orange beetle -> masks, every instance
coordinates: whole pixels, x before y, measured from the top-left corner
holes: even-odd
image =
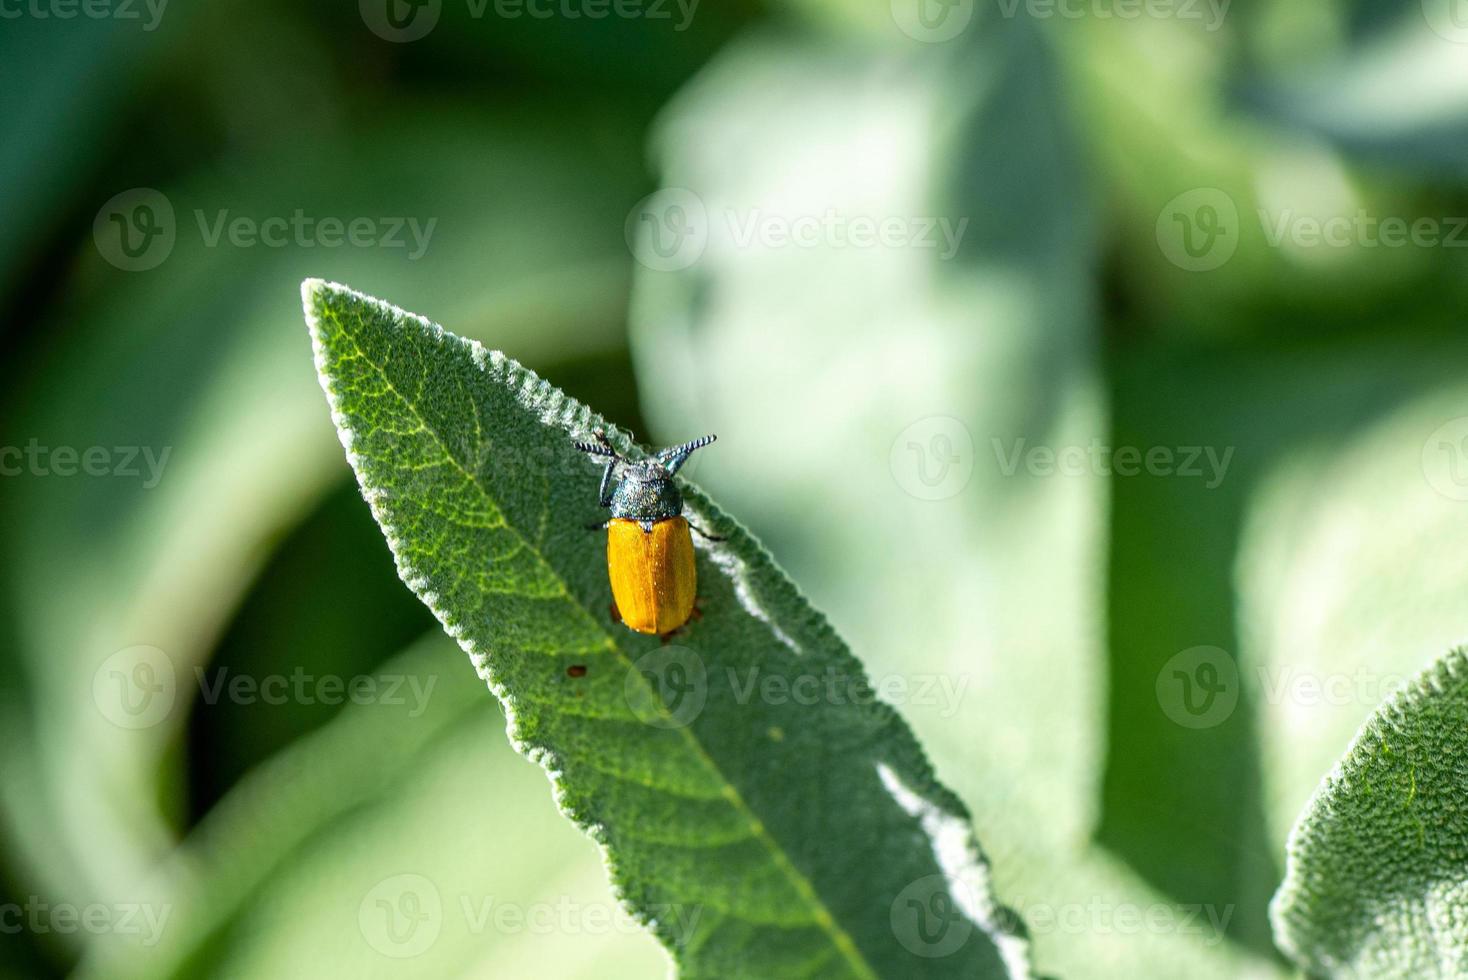
[[[622,457],[608,442],[603,431],[595,431],[595,443],[575,442],[576,448],[606,461],[599,492],[599,506],[611,508],[611,519],[590,527],[608,529],[607,554],[609,578],[617,614],[626,627],[641,633],[667,635],[685,624],[693,614],[696,595],[696,571],[690,529],[711,540],[723,540],[704,532],[683,518],[683,498],[673,478],[692,452],[715,441],[713,434],[662,450],[646,460],[634,462]]]

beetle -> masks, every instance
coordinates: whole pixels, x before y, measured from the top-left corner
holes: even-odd
[[[667,636],[687,623],[695,611],[696,574],[691,530],[710,540],[723,540],[694,526],[683,516],[684,500],[673,478],[693,452],[716,441],[713,434],[661,450],[643,461],[630,461],[613,448],[602,430],[594,430],[595,442],[575,442],[575,448],[605,462],[598,497],[599,506],[611,510],[611,518],[588,527],[607,530],[607,562],[615,614],[624,625],[639,633]]]

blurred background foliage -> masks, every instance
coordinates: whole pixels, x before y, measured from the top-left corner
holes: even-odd
[[[1436,430],[1468,412],[1464,253],[1451,246],[1271,243],[1277,216],[1434,219],[1468,214],[1468,36],[1444,3],[1238,1],[1189,16],[1032,16],[1042,5],[979,3],[963,31],[939,44],[912,38],[909,0],[746,0],[698,5],[692,18],[505,18],[446,0],[436,29],[410,44],[383,41],[354,4],[217,1],[167,7],[159,22],[23,15],[0,26],[0,357],[0,445],[169,447],[164,479],[0,477],[0,902],[167,908],[161,942],[79,929],[0,928],[0,976],[649,976],[666,969],[654,941],[630,928],[478,928],[457,902],[611,908],[596,849],[556,815],[545,781],[506,744],[499,707],[406,589],[351,481],[313,373],[297,288],[306,275],[342,280],[508,352],[650,443],[720,433],[693,477],[758,533],[877,675],[969,677],[960,703],[903,706],[942,775],[970,804],[1004,898],[1031,921],[1039,969],[1064,976],[1274,976],[1286,973],[1264,917],[1293,818],[1379,696],[1318,701],[1272,696],[1282,678],[1408,675],[1464,636],[1468,525],[1434,460]],[[748,247],[716,232],[689,268],[661,272],[635,263],[623,234],[629,211],[660,184],[692,189],[711,213],[929,215],[969,221],[953,258],[910,248]],[[421,259],[401,249],[210,244],[193,215],[291,216],[437,219]],[[999,453],[1026,446],[1208,446],[1234,453],[1221,484],[1157,475],[1004,473]],[[207,702],[195,674],[393,676],[435,684],[421,715],[402,705]],[[415,959],[389,960],[363,940],[357,909],[377,881],[409,871],[432,880],[450,908],[434,946]],[[140,644],[163,650],[179,677],[175,708],[156,726],[124,730],[98,709],[92,682],[110,656]],[[161,190],[179,216],[176,245],[156,269],[118,270],[93,241],[103,202],[135,186]],[[1203,730],[1176,725],[1158,703],[1157,674],[1179,650],[1222,648],[1241,677],[1238,708]],[[959,419],[971,438],[972,477],[961,493],[935,502],[905,492],[891,452],[909,426],[935,416]],[[1171,201],[1205,187],[1237,207],[1235,252],[1213,270],[1182,269],[1164,241]],[[1228,927],[1125,929],[1091,914],[1058,921],[1044,911],[1162,905],[1228,911]]]

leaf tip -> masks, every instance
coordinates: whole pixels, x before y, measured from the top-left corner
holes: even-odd
[[[308,277],[301,282],[301,293],[303,309],[308,326],[314,331],[322,315],[329,305],[333,296],[353,292],[348,287],[316,277]]]
[[[301,282],[301,292],[303,307],[309,320],[313,311],[319,304],[327,289],[327,284],[324,280],[313,277],[308,277]]]

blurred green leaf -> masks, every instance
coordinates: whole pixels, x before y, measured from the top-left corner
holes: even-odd
[[[694,490],[687,501],[695,521],[730,538],[699,553],[702,616],[669,648],[611,622],[601,543],[582,529],[595,508],[595,466],[570,444],[603,421],[503,356],[347,288],[309,280],[303,291],[323,382],[351,462],[397,559],[400,573],[463,646],[510,713],[512,740],[551,773],[562,809],[606,848],[613,880],[624,900],[674,954],[687,975],[1003,976],[1000,942],[1019,971],[1025,947],[987,890],[988,874],[960,802],[936,782],[916,740],[890,706],[873,701],[859,665],[752,538]],[[771,696],[770,680],[786,692],[830,681],[831,694],[811,699]],[[929,909],[946,914],[937,941],[927,934]],[[935,958],[935,941],[954,946]]]
[[[1119,329],[1180,340],[1251,339],[1267,346],[1281,335],[1341,337],[1391,321],[1393,333],[1419,326],[1461,294],[1460,249],[1420,245],[1406,236],[1413,220],[1428,217],[1439,242],[1453,236],[1461,206],[1452,196],[1424,197],[1422,190],[1379,170],[1362,168],[1337,145],[1301,126],[1279,126],[1271,114],[1236,104],[1240,84],[1229,71],[1244,60],[1230,28],[1213,33],[1174,18],[1129,22],[1091,18],[1060,32],[1069,99],[1088,139],[1094,181],[1106,191],[1113,241],[1107,267],[1108,315]],[[1314,90],[1323,103],[1337,104],[1341,93],[1328,81]],[[1400,236],[1381,232],[1387,219],[1401,223]],[[1389,101],[1390,88],[1361,89]],[[1301,45],[1320,47],[1319,37],[1306,33]],[[1302,60],[1294,52],[1285,60],[1293,67]]]
[[[344,482],[280,544],[246,596],[198,678],[199,693],[188,727],[190,811],[200,817],[251,767],[284,749],[290,742],[332,718],[342,701],[313,695],[316,678],[356,678],[378,669],[381,663],[436,624],[382,560],[384,550],[380,534],[351,482]],[[275,690],[241,699],[229,697],[229,684],[258,684],[266,678],[281,678]]]
[[[1271,453],[1269,465],[1250,491],[1235,566],[1240,654],[1250,673],[1244,677],[1258,710],[1265,811],[1271,841],[1283,842],[1318,780],[1373,709],[1443,650],[1464,639],[1465,624],[1458,598],[1468,583],[1468,530],[1464,524],[1462,434],[1468,365],[1456,340],[1445,338],[1439,348],[1407,353],[1370,343],[1351,356],[1307,359],[1341,380],[1341,387],[1315,395],[1315,407],[1302,400],[1278,414],[1310,417],[1314,431],[1290,438],[1287,448]],[[1279,387],[1297,387],[1303,361],[1280,372]]]
[[[373,978],[523,975],[529,962],[548,976],[637,978],[657,972],[666,958],[606,897],[603,875],[583,837],[555,816],[539,773],[511,751],[502,734],[504,718],[450,641],[436,631],[372,673],[371,697],[349,705],[326,726],[298,740],[240,781],[133,899],[165,920],[161,934],[97,936],[77,976],[84,978],[172,978],[242,976],[342,976]],[[414,903],[427,918],[394,921],[391,914]],[[567,932],[577,932],[575,943],[557,939]]]
[[[0,299],[17,286],[16,277],[34,261],[28,250],[61,225],[58,219],[76,204],[75,198],[117,127],[122,107],[144,73],[138,69],[183,33],[183,20],[191,16],[186,6],[174,10],[168,31],[158,32],[163,22],[152,13],[167,7],[139,4],[131,8],[137,19],[83,17],[62,22],[59,16],[24,16],[18,8],[6,18],[6,29],[0,33],[0,131],[9,135],[0,144],[0,239]]]
[[[1450,425],[1468,367],[1459,344],[1447,337],[1409,347],[1368,339],[1276,349],[1263,358],[1255,347],[1201,351],[1138,350],[1116,358],[1112,445],[1167,449],[1173,462],[1113,480],[1113,543],[1110,580],[1111,718],[1102,837],[1162,889],[1236,907],[1234,932],[1262,952],[1269,946],[1263,905],[1278,880],[1281,841],[1323,768],[1397,678],[1415,672],[1429,653],[1462,636],[1462,618],[1453,599],[1468,583],[1460,504],[1433,486],[1451,486],[1451,460],[1423,454],[1439,426]],[[1196,477],[1181,474],[1184,446],[1197,453]]]
[[[467,0],[463,3],[444,3],[430,33],[407,45],[386,45],[372,38],[378,48],[389,48],[406,63],[434,74],[456,72],[482,83],[488,78],[521,79],[539,89],[559,89],[582,99],[616,95],[624,102],[645,105],[649,112],[677,90],[735,30],[759,14],[759,0],[729,0],[718,4],[697,0],[669,0],[625,5],[596,15],[592,7],[569,16],[547,17],[548,8],[499,0]],[[385,7],[385,0],[362,0],[362,10]]]
[[[1277,940],[1306,971],[1323,976],[1460,977],[1468,967],[1468,928],[1459,912],[1468,896],[1464,870],[1464,813],[1468,811],[1468,780],[1463,761],[1468,755],[1468,654],[1457,649],[1428,668],[1374,714],[1310,802],[1290,838],[1286,877],[1271,907]]]
[[[1238,106],[1289,132],[1293,141],[1313,137],[1336,144],[1353,157],[1412,177],[1436,179],[1461,177],[1468,144],[1468,77],[1462,70],[1463,45],[1468,42],[1468,26],[1462,25],[1451,0],[1426,0],[1399,8],[1381,4],[1397,15],[1388,26],[1382,13],[1372,14],[1377,26],[1334,55],[1311,57],[1313,39],[1307,37],[1276,72],[1247,74],[1233,82],[1233,95]]]

